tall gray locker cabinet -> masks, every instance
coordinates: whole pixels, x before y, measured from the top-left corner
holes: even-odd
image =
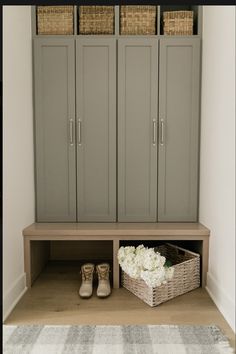
[[[80,38],[76,40],[76,103],[77,125],[77,178],[78,212],[78,221],[116,221],[116,39],[90,39]]]
[[[197,221],[198,191],[198,180],[199,114],[199,94],[200,72],[200,38],[187,38],[166,39],[160,39],[159,88],[159,147],[158,170],[158,221],[180,221],[184,222],[193,221]]]
[[[37,210],[37,221],[41,222],[54,221],[68,222],[76,221],[76,172],[75,149],[75,66],[75,51],[73,39],[46,38],[34,40],[34,72],[35,90],[34,94],[35,106],[35,129],[36,151],[36,188]]]
[[[118,221],[151,221],[156,222],[157,188],[157,108],[158,66],[157,45],[158,43],[156,39],[133,39],[119,39],[118,48]]]

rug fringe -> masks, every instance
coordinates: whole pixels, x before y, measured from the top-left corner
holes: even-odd
[[[222,341],[218,343],[218,346],[221,354],[234,354],[235,352],[233,348],[231,347],[229,342],[227,341]]]
[[[212,334],[215,338],[218,341],[217,346],[219,349],[221,354],[234,354],[235,352],[233,348],[231,347],[229,342],[227,338],[221,331],[219,327],[215,325],[211,325],[213,326],[208,326],[211,328]]]

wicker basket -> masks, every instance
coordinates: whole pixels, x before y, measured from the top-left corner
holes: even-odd
[[[164,31],[164,35],[192,35],[193,33],[193,11],[171,11],[163,13]]]
[[[165,244],[155,249],[173,263],[174,270],[174,274],[172,279],[165,284],[155,288],[149,287],[142,279],[140,280],[133,279],[127,275],[123,270],[122,273],[122,286],[127,289],[146,303],[152,307],[156,306],[175,297],[190,291],[200,286],[200,255],[170,244]]]
[[[120,6],[120,35],[156,35],[156,6]]]
[[[37,6],[37,22],[38,34],[57,35],[68,35],[73,34],[73,6]]]
[[[79,6],[79,34],[114,34],[114,6]]]

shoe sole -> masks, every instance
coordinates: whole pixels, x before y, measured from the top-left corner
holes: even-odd
[[[79,295],[80,298],[84,299],[88,299],[92,297],[92,295],[88,296],[83,296]]]
[[[110,296],[111,294],[103,296],[101,296],[97,295],[98,298],[106,298]]]
[[[83,296],[78,293],[79,297],[85,299],[91,298],[93,294],[93,292],[91,295],[87,296]]]

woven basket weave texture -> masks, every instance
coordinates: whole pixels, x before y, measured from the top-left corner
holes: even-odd
[[[154,249],[159,252],[169,260],[172,262],[174,269],[174,274],[172,279],[165,284],[162,285],[155,288],[149,287],[142,279],[138,280],[132,278],[122,271],[122,286],[124,287],[139,298],[152,307],[156,306],[175,297],[190,291],[200,286],[200,258],[199,254],[194,253],[174,245],[169,244],[165,244]]]
[[[120,34],[125,35],[156,35],[156,6],[131,6],[120,6]]]
[[[79,6],[79,34],[114,34],[114,6]]]
[[[38,34],[57,35],[69,35],[73,34],[73,6],[37,6],[37,22]]]
[[[193,33],[193,11],[168,11],[163,13],[164,31],[164,35],[192,35]]]

